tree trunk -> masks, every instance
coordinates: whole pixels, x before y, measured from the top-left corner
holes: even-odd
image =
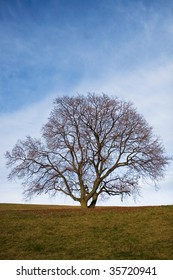
[[[89,206],[87,207],[90,208],[95,208],[97,201],[98,195],[95,193],[92,198],[92,200]]]
[[[82,200],[80,203],[81,203],[81,208],[86,209],[87,207],[87,201],[86,200]]]
[[[80,201],[81,207],[82,208],[84,209],[89,208],[95,208],[97,202],[98,194],[96,193],[92,196],[92,200],[91,203],[87,206],[88,199],[87,201],[87,199],[83,199]]]

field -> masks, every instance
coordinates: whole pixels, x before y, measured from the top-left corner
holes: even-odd
[[[38,259],[43,260],[60,259],[68,260],[72,259],[81,260],[92,260],[107,259],[111,260],[115,259],[119,260],[124,259],[128,260],[159,259],[169,259],[173,260],[173,206],[139,207],[98,207],[94,209],[83,210],[78,207],[69,207],[41,205],[0,204],[0,259],[3,260],[9,259],[14,260]]]

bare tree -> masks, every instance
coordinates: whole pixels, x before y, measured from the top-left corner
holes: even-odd
[[[136,110],[130,102],[121,101],[117,98],[112,98],[104,94],[100,95],[92,94],[86,96],[68,97],[57,98],[54,103],[54,107],[48,120],[42,130],[42,140],[38,140],[28,136],[24,142],[19,140],[11,152],[6,151],[7,166],[12,168],[8,178],[18,177],[24,179],[23,184],[25,188],[25,194],[30,197],[34,194],[49,193],[55,193],[60,192],[79,202],[82,207],[95,207],[99,195],[105,198],[107,196],[121,195],[121,199],[125,195],[132,195],[138,192],[140,179],[144,179],[149,178],[156,182],[164,176],[165,168],[169,162],[170,158],[166,156],[164,148],[158,138],[153,135],[152,129],[145,120]]]

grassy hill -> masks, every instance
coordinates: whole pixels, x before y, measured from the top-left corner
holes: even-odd
[[[83,210],[78,207],[74,207],[39,205],[0,204],[0,259],[71,259],[111,259],[166,259],[173,259],[173,206],[139,207],[99,207],[89,210]]]

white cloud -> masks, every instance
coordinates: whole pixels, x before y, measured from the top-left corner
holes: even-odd
[[[146,118],[150,124],[154,126],[158,132],[163,132],[162,136],[168,139],[173,137],[170,133],[170,125],[172,125],[173,118],[172,109],[173,97],[172,93],[173,87],[173,81],[172,77],[173,69],[173,61],[163,63],[165,64],[158,63],[152,64],[142,68],[139,68],[131,72],[126,73],[110,72],[102,79],[94,81],[92,80],[85,81],[78,86],[75,90],[81,93],[92,91],[99,93],[103,92],[109,94],[117,95],[121,100],[121,98],[132,101],[137,108],[139,112],[143,114]]]
[[[158,134],[160,135],[166,144],[166,148],[173,154],[172,146],[173,136],[170,130],[172,123],[172,90],[171,92],[172,82],[170,73],[173,68],[171,63],[161,67],[137,71],[127,76],[121,77],[116,77],[115,74],[111,76],[107,76],[104,81],[93,83],[86,82],[81,84],[78,88],[74,89],[74,94],[77,92],[86,94],[88,91],[103,92],[112,94],[114,93],[121,98],[133,101],[138,108],[139,112],[143,113],[156,129]],[[0,153],[1,157],[0,162],[1,173],[0,178],[0,182],[1,202],[23,202],[21,185],[19,181],[14,182],[8,182],[6,178],[8,173],[5,164],[4,154],[6,150],[12,149],[18,139],[24,139],[26,135],[30,135],[34,137],[40,137],[40,132],[42,125],[46,122],[52,107],[52,101],[56,95],[53,92],[48,98],[39,103],[37,103],[32,106],[10,114],[0,116],[0,132],[3,136],[1,139]],[[137,199],[136,205],[149,205],[172,204],[173,190],[171,185],[173,181],[173,175],[171,167],[167,173],[164,181],[160,182],[160,189],[157,193],[154,188],[155,187],[145,185],[142,189],[142,197]],[[64,198],[52,200],[47,196],[37,197],[31,202],[38,203],[64,203],[68,204],[73,203],[72,201]],[[107,201],[103,204],[114,205],[135,205],[132,199],[127,200],[122,204],[119,197]],[[167,89],[165,94],[165,88]]]
[[[31,133],[32,133],[33,136],[37,137],[39,136],[42,125],[46,122],[52,106],[53,95],[50,96],[52,97],[47,98],[42,101],[38,103],[36,103],[29,107],[25,107],[17,111],[7,114],[2,114],[0,117],[0,127],[1,135],[3,135],[2,139],[3,143],[3,148],[5,145],[5,147],[13,145],[16,140],[16,139],[23,138]]]
[[[172,77],[173,69],[173,61],[170,60],[163,63],[154,61],[149,65],[123,75],[122,73],[109,72],[104,79],[95,81],[92,80],[86,81],[79,85],[76,91],[82,93],[95,91],[93,92],[99,93],[103,92],[109,94],[115,95],[122,99],[128,100],[132,101],[137,108],[139,113],[143,114],[149,124],[153,126],[155,134],[161,137],[161,139],[169,156],[173,156],[173,135],[172,131],[173,117],[172,111],[173,97],[172,93],[173,87],[173,81]],[[155,187],[144,185],[141,191],[143,196],[137,200],[137,205],[148,205],[173,204],[173,164],[168,168],[164,179],[159,184],[159,189],[157,193],[154,188]],[[118,198],[115,200],[111,199],[110,201],[106,201],[106,203],[122,205]],[[124,204],[130,205],[134,205],[134,201],[130,199],[127,199]]]
[[[173,116],[172,112],[173,96],[172,92],[173,88],[173,62],[171,56],[173,39],[173,22],[170,8],[160,3],[148,5],[143,2],[123,4],[119,0],[117,3],[104,1],[101,5],[101,10],[94,11],[85,18],[69,21],[62,17],[59,22],[53,20],[47,25],[47,21],[31,20],[26,9],[26,20],[22,25],[14,11],[6,4],[11,21],[8,16],[1,26],[0,31],[2,39],[0,46],[2,55],[0,59],[2,66],[0,72],[4,78],[3,89],[0,99],[3,103],[4,97],[8,97],[5,103],[12,104],[14,96],[18,99],[24,98],[26,103],[29,95],[31,102],[33,95],[41,98],[53,88],[62,89],[68,89],[65,94],[73,94],[77,92],[85,94],[90,91],[101,93],[114,94],[124,99],[132,101],[138,109],[153,127],[156,133],[161,136],[168,153],[173,154],[173,137],[172,130]],[[7,173],[5,166],[4,152],[13,147],[18,139],[23,139],[27,135],[39,138],[41,126],[46,122],[52,106],[52,100],[56,94],[52,93],[47,99],[13,113],[0,115],[0,132],[1,136],[0,155],[0,191],[2,200],[2,190],[12,198],[17,196],[12,190],[11,184],[5,180]],[[165,190],[167,185],[171,189],[171,181],[173,184],[173,175],[170,168],[169,174],[161,184]],[[163,196],[163,201],[167,201],[166,197],[173,196],[173,190]],[[18,9],[23,8],[22,1],[17,1]],[[25,70],[30,80],[24,75]],[[50,14],[49,8],[45,15]],[[18,187],[18,182],[12,186]],[[18,198],[21,192],[18,188]],[[92,23],[95,28],[90,28]],[[156,197],[153,192],[151,196]],[[27,91],[24,96],[24,89]],[[64,19],[66,24],[62,23]]]
[[[8,172],[6,166],[6,162],[4,156],[6,150],[11,150],[14,146],[18,139],[25,139],[26,135],[30,135],[34,137],[40,137],[40,132],[42,125],[46,122],[51,109],[53,94],[50,98],[44,99],[43,101],[32,106],[27,108],[24,108],[19,111],[8,114],[0,115],[0,133],[1,137],[0,154],[0,171],[1,169],[0,178],[0,202],[15,202],[15,201],[19,202],[22,198],[22,192],[21,185],[19,181],[13,182],[8,182],[7,178]]]

